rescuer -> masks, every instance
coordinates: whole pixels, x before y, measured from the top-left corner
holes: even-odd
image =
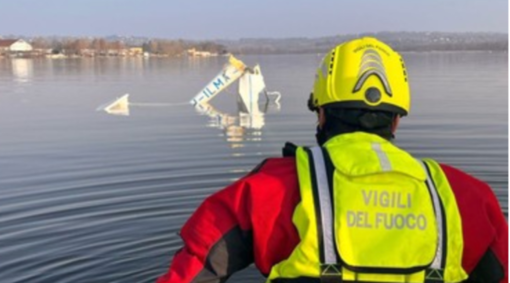
[[[391,143],[400,119],[410,113],[410,95],[406,67],[401,56],[384,43],[374,38],[365,37],[340,44],[326,55],[317,71],[313,90],[307,105],[318,117],[317,137],[318,147],[297,147],[289,143],[284,148],[284,157],[267,159],[248,175],[206,199],[180,231],[185,246],[174,255],[169,272],[158,279],[158,283],[203,282],[224,282],[234,273],[254,263],[269,282],[325,283],[342,282],[464,282],[508,282],[508,226],[496,198],[487,184],[457,169],[430,159],[417,159]]]

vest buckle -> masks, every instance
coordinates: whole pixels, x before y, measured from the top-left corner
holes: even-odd
[[[321,264],[321,268],[320,281],[322,283],[342,283],[342,268],[340,264]]]

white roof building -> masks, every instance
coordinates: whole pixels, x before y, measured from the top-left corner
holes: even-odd
[[[0,39],[0,51],[7,52],[23,52],[32,51],[33,49],[31,44],[22,39]]]

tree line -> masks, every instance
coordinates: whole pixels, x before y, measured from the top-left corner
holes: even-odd
[[[388,44],[394,49],[398,51],[416,51],[420,52],[427,51],[508,51],[508,34],[504,33],[467,32],[463,33],[443,32],[377,32],[379,33],[349,34],[323,37],[313,38],[247,38],[236,40],[221,40],[218,42],[224,45],[233,53],[252,54],[309,53],[324,53],[328,51],[339,43],[356,38],[367,36],[374,36]]]
[[[77,55],[83,55],[84,53],[93,52],[97,54],[107,54],[111,52],[119,52],[128,48],[137,47],[141,47],[143,51],[152,54],[170,56],[178,56],[186,53],[186,51],[193,48],[197,50],[220,54],[227,52],[224,45],[209,41],[200,41],[196,42],[181,40],[151,39],[141,44],[135,45],[131,43],[127,43],[121,40],[108,40],[104,38],[70,38],[64,39],[37,37],[29,41],[35,49],[50,49],[52,53],[56,54]]]

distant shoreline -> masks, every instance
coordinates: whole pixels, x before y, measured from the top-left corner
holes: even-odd
[[[156,55],[144,57],[140,56],[97,56],[95,57],[75,55],[69,56],[64,55],[60,56],[32,56],[28,55],[12,56],[8,56],[0,55],[0,60],[5,59],[30,59],[53,60],[85,59],[91,60],[112,59],[150,59],[148,58],[157,59],[174,59],[179,58],[193,60],[208,60],[220,57],[227,57],[222,55],[202,57],[179,56],[172,56],[168,55],[164,56],[160,55]],[[407,50],[409,51],[399,51],[403,54],[445,54],[452,53],[450,54],[467,53],[508,53],[508,50],[441,50],[419,51]],[[242,53],[244,54],[235,53],[232,55],[239,56],[270,56],[293,55],[323,55],[327,52],[296,52],[292,53]]]
[[[508,52],[508,34],[504,33],[478,32],[453,33],[445,32],[378,32],[376,33],[350,34],[324,37],[310,38],[245,38],[234,40],[225,40],[219,39],[206,41],[157,39],[145,37],[111,36],[101,38],[83,37],[39,37],[7,36],[18,39],[33,47],[33,52],[4,52],[4,56],[19,57],[35,57],[39,56],[60,57],[178,57],[213,57],[231,53],[236,55],[305,54],[316,54],[325,53],[338,44],[354,38],[365,37],[376,37],[390,46],[397,51],[402,52]],[[8,39],[0,37],[0,43]],[[0,46],[0,56],[2,53],[2,46]]]

